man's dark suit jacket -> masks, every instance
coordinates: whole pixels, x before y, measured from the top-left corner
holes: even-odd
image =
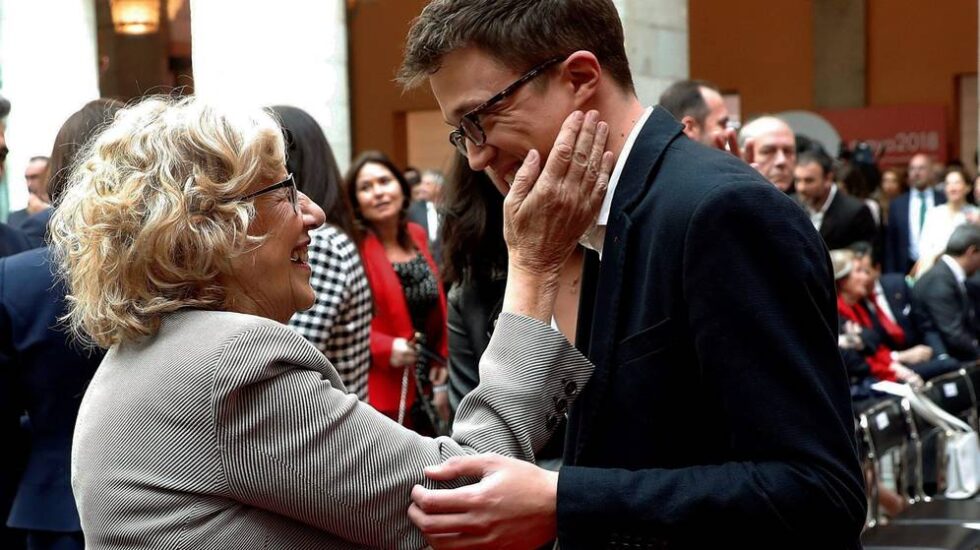
[[[24,209],[17,210],[9,213],[7,219],[7,224],[14,228],[19,228],[22,223],[30,216],[26,208]]]
[[[965,290],[960,287],[952,271],[941,258],[918,280],[913,289],[913,305],[918,315],[922,315],[922,321],[930,323],[938,330],[949,354],[962,361],[971,361],[980,358],[980,349],[977,342],[979,327],[973,307],[973,302]]]
[[[913,262],[909,255],[910,237],[909,211],[910,205],[910,192],[905,192],[890,203],[884,250],[884,261],[883,270],[887,273],[900,273],[904,274],[908,272]],[[933,190],[934,196],[934,205],[946,203],[946,198],[943,193]]]
[[[868,207],[860,200],[846,195],[839,189],[832,202],[825,213],[819,232],[829,250],[845,248],[858,241],[863,241],[873,244],[875,240],[877,229],[874,219]]]
[[[26,410],[30,421],[30,453],[7,522],[12,527],[29,530],[66,532],[81,530],[70,484],[70,454],[73,429],[84,390],[102,358],[102,352],[85,352],[76,344],[71,344],[57,319],[65,313],[64,286],[52,276],[47,248],[39,248],[0,260],[0,367],[5,385],[15,388],[11,395],[5,395],[4,414]]]
[[[906,337],[905,345],[901,346],[882,335],[885,342],[891,349],[905,349],[914,345],[923,344],[933,349],[933,356],[937,357],[948,353],[938,331],[930,319],[924,319],[914,314],[915,305],[913,305],[912,292],[905,280],[904,275],[896,273],[884,273],[879,278],[885,299],[894,316],[896,321],[903,330]]]
[[[48,225],[54,210],[53,208],[46,208],[23,221],[20,227],[20,232],[23,233],[31,248],[36,248],[44,246],[46,242],[48,233]]]
[[[570,414],[565,457],[558,484],[558,540],[562,550],[614,547],[733,548],[860,548],[859,537],[865,517],[864,483],[857,456],[847,376],[837,346],[837,315],[831,263],[824,244],[801,208],[739,159],[682,137],[681,126],[659,106],[640,131],[614,195],[594,301],[583,300],[577,339],[597,368]],[[565,412],[560,399],[555,412]]]

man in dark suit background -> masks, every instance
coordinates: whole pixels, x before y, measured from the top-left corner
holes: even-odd
[[[933,188],[932,162],[926,154],[916,154],[909,162],[908,175],[910,190],[895,198],[890,204],[884,251],[885,251],[884,268],[885,273],[908,273],[918,258],[918,243],[926,213],[930,207],[945,203],[945,195]]]
[[[440,221],[438,206],[441,196],[441,189],[444,177],[440,172],[433,170],[424,170],[421,174],[419,182],[412,187],[412,202],[409,208],[408,215],[409,220],[422,226],[426,231],[428,238],[430,250],[437,264],[441,266],[442,254],[441,250]]]
[[[70,481],[70,461],[72,436],[79,406],[86,387],[104,355],[103,350],[87,350],[69,336],[60,320],[67,312],[64,284],[54,273],[49,248],[43,247],[0,259],[0,371],[6,392],[0,405],[7,418],[19,418],[26,410],[31,443],[26,466],[8,516],[4,515],[5,523],[26,533],[29,549],[55,548],[65,550],[85,547]],[[89,102],[68,118],[56,137],[51,175],[44,193],[55,201],[67,185],[70,169],[80,148],[122,105],[118,101],[102,99]],[[31,216],[42,232],[51,213],[50,208]]]
[[[937,328],[950,355],[962,361],[972,361],[980,358],[980,348],[977,343],[980,330],[973,302],[968,293],[966,285],[966,280],[980,269],[980,228],[969,223],[955,229],[947,245],[945,253],[928,272],[919,279],[913,289],[913,298],[918,311]]]
[[[48,156],[35,156],[30,158],[24,176],[28,192],[28,204],[26,208],[10,212],[7,221],[8,225],[19,229],[23,223],[31,216],[45,209],[50,208],[50,200],[46,191],[46,182],[49,160]]]
[[[428,79],[446,121],[456,127],[450,138],[474,169],[487,171],[501,190],[536,173],[544,155],[570,155],[567,143],[550,150],[565,117],[594,125],[599,115],[608,125],[608,147],[618,158],[596,226],[582,238],[601,255],[598,272],[585,273],[596,292],[583,294],[576,341],[597,367],[570,413],[564,465],[557,475],[521,462],[483,456],[458,459],[427,472],[440,481],[465,474],[486,480],[474,486],[444,491],[415,488],[410,515],[436,546],[480,541],[486,547],[536,547],[556,536],[562,549],[620,547],[778,547],[857,548],[865,516],[864,483],[857,457],[847,378],[837,346],[837,312],[831,265],[824,243],[798,205],[738,158],[685,138],[681,126],[663,109],[645,109],[635,94],[623,43],[623,29],[612,1],[435,0],[427,5],[409,33],[401,78],[410,84]],[[526,291],[544,296],[554,292],[557,267],[544,263],[535,274],[541,284]],[[569,404],[560,398],[541,429],[560,421]],[[562,213],[541,209],[537,216],[561,224]],[[536,186],[550,186],[555,176],[546,168]],[[548,349],[527,349],[547,361]],[[511,193],[506,202],[515,205],[523,199]]]
[[[819,150],[810,150],[799,154],[794,172],[798,199],[829,249],[845,248],[858,241],[873,242],[877,231],[873,216],[868,208],[862,201],[846,195],[838,187],[834,180],[833,161],[827,154]]]

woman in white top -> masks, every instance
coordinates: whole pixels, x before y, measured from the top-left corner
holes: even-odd
[[[945,178],[945,191],[947,199],[947,203],[934,206],[927,211],[920,239],[919,252],[919,259],[913,271],[916,278],[920,277],[932,267],[938,256],[944,252],[948,241],[955,228],[965,223],[978,223],[978,208],[966,202],[971,190],[971,186],[967,177],[961,169],[950,169]]]

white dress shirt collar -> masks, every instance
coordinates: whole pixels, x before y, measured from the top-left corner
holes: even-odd
[[[959,285],[965,288],[966,275],[965,271],[959,263],[952,257],[947,254],[943,254],[941,258],[947,265],[953,273]]]
[[[815,210],[810,207],[809,204],[806,204],[806,209],[815,228],[819,231],[826,213],[836,196],[838,189],[837,183],[833,183],[826,199],[819,210]]]
[[[609,181],[607,188],[596,223],[583,237],[580,241],[582,245],[599,252],[601,258],[605,230],[610,214],[611,206],[618,183],[634,144],[639,134],[653,110],[653,107],[648,107],[634,124],[620,152]]]

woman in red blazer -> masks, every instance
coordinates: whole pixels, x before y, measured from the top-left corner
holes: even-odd
[[[414,373],[419,356],[419,344],[442,358],[442,365],[429,360],[433,402],[444,420],[448,420],[447,372],[444,359],[447,355],[446,303],[437,267],[430,253],[424,228],[407,221],[410,190],[408,183],[387,156],[380,152],[370,151],[362,154],[354,161],[346,177],[347,191],[354,209],[360,251],[374,300],[374,315],[371,327],[371,365],[368,382],[368,402],[382,413],[407,426],[413,425],[410,413],[418,395]],[[425,342],[419,341],[415,334],[420,334]]]

